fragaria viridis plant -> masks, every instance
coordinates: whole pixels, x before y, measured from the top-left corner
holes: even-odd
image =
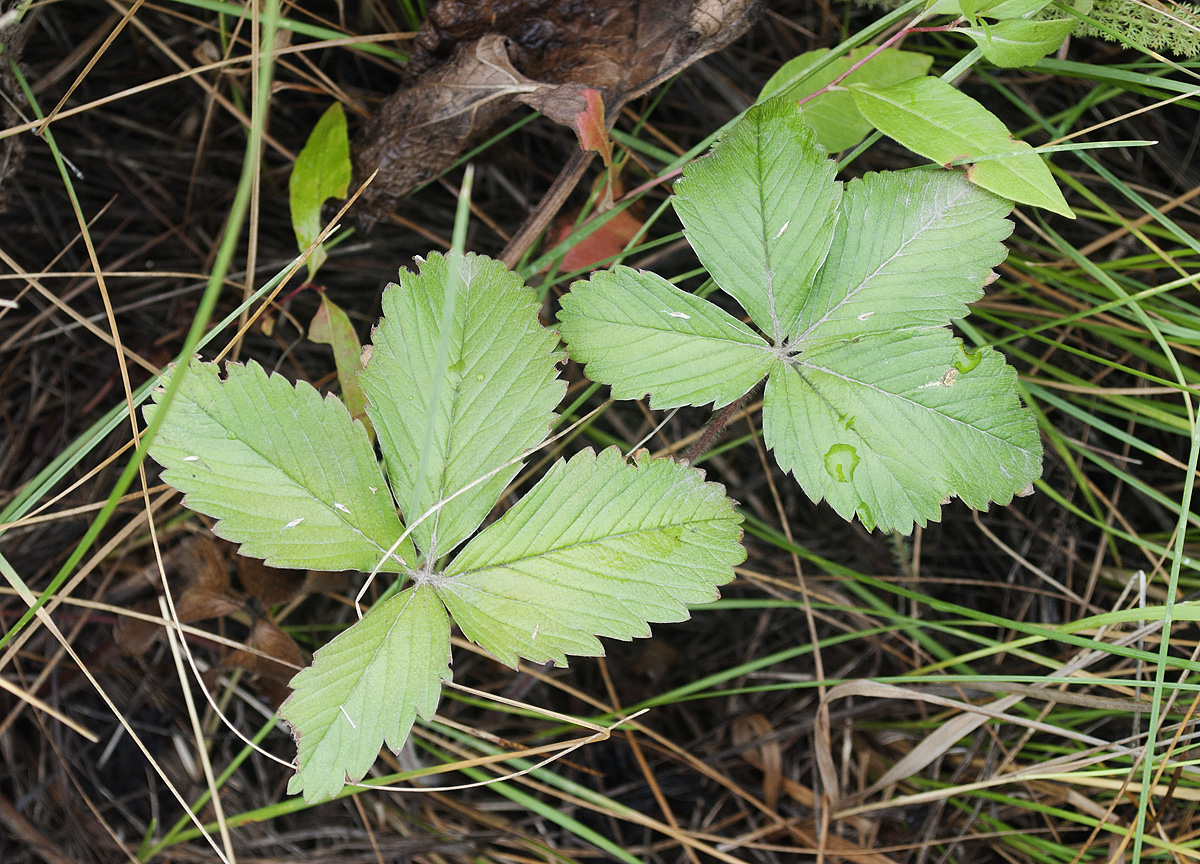
[[[688,605],[712,601],[742,558],[740,517],[720,486],[676,461],[585,450],[555,463],[530,491],[491,525],[478,530],[505,488],[552,429],[565,386],[558,376],[559,335],[540,326],[535,292],[495,260],[434,254],[388,288],[360,378],[381,461],[364,426],[335,398],[267,373],[255,362],[220,368],[195,360],[168,373],[184,376],[150,452],[191,508],[215,519],[214,531],[275,567],[395,573],[397,583],[358,621],[319,650],[280,710],[299,743],[291,792],[322,801],[366,775],[383,744],[398,750],[417,718],[431,720],[450,672],[450,624],[506,665],[602,654],[601,638],[648,636],[648,623],[684,620]],[[1040,474],[1041,450],[1036,427],[1017,397],[1014,371],[989,346],[967,349],[948,327],[977,298],[1005,253],[1010,203],[952,171],[920,170],[875,174],[843,184],[792,100],[778,99],[753,108],[708,155],[686,168],[674,202],[689,241],[715,281],[748,314],[749,324],[656,275],[620,267],[575,284],[563,300],[559,329],[571,355],[619,398],[650,397],[652,407],[735,404],[766,378],[763,431],[779,462],[813,498],[868,526],[905,531],[938,517],[941,504],[956,495],[975,508],[1009,501]]]
[[[1033,418],[1017,399],[1015,371],[989,346],[968,350],[946,325],[964,316],[1004,256],[1012,203],[981,188],[957,172],[921,169],[871,174],[843,185],[794,104],[777,98],[752,109],[711,154],[690,166],[676,186],[674,204],[689,242],[713,279],[748,315],[752,326],[655,274],[618,267],[574,284],[561,303],[560,331],[590,379],[611,385],[615,398],[634,399],[649,393],[651,408],[735,403],[765,378],[763,434],[781,467],[793,474],[813,501],[826,500],[845,519],[856,515],[866,527],[905,531],[938,517],[941,505],[956,495],[981,510],[991,501],[1006,503],[1041,473],[1041,443]]]

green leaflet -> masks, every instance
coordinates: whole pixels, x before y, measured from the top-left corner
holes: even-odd
[[[630,466],[613,447],[596,456],[590,449],[557,463],[526,497],[469,543],[434,585],[464,634],[512,667],[520,657],[566,665],[565,654],[592,656],[604,654],[596,635],[627,640],[649,635],[648,622],[673,622],[687,619],[686,604],[710,602],[717,598],[716,586],[729,580],[732,568],[743,559],[740,520],[719,485],[705,483],[700,472],[671,461],[644,459]]]
[[[563,296],[560,329],[576,360],[587,364],[588,374],[596,380],[612,381],[615,399],[638,399],[650,391],[652,408],[667,408],[713,402],[719,408],[739,398],[763,378],[774,359],[761,338],[741,322],[705,300],[682,291],[656,274],[619,266],[608,272],[598,270],[578,295],[574,290]]]
[[[767,334],[777,342],[791,330],[804,298],[786,286],[809,281],[821,265],[833,236],[842,185],[834,179],[835,167],[815,141],[814,133],[785,97],[756,106],[716,145],[710,155],[691,164],[675,187],[674,207],[684,226],[685,234],[703,264],[724,291],[733,296]]]
[[[379,437],[393,491],[401,506],[407,509],[419,484],[421,493],[407,519],[413,522],[441,501],[442,509],[415,527],[412,537],[423,554],[441,556],[450,552],[477,528],[521,466],[518,461],[452,499],[446,499],[543,441],[556,417],[553,410],[566,390],[555,369],[563,357],[556,336],[538,324],[536,297],[521,279],[495,260],[469,254],[463,260],[453,322],[447,380],[435,382],[431,358],[436,356],[440,339],[440,320],[448,274],[447,258],[435,253],[422,263],[419,274],[401,270],[400,285],[389,288],[383,300],[384,317],[373,334],[374,347],[360,380],[371,403],[367,410]],[[420,463],[427,419],[434,414],[434,454],[422,472]],[[440,389],[439,404],[432,405],[434,391]]]
[[[980,5],[975,14],[999,20],[1023,18],[1033,15],[1049,5],[1049,0],[1000,0],[996,2],[990,0]]]
[[[615,449],[558,462],[524,499],[469,543],[441,574],[435,564],[476,530],[516,471],[520,455],[544,441],[565,386],[555,373],[562,356],[556,336],[539,325],[534,293],[496,261],[467,255],[455,289],[445,381],[432,380],[450,274],[446,260],[434,254],[417,275],[401,271],[401,285],[388,288],[362,381],[388,470],[389,489],[364,429],[338,400],[264,372],[257,364],[231,365],[224,381],[215,365],[196,362],[174,372],[185,376],[150,454],[164,466],[163,478],[186,493],[185,504],[218,519],[216,531],[276,566],[372,570],[403,532],[393,500],[415,501],[416,517],[437,504],[441,509],[413,532],[419,551],[406,540],[381,569],[407,573],[411,586],[377,606],[316,653],[313,665],[293,678],[293,693],[280,709],[298,741],[297,771],[288,788],[313,803],[364,777],[383,744],[398,750],[417,718],[431,719],[449,669],[450,610],[466,635],[512,665],[521,657],[565,663],[567,653],[601,654],[598,636],[625,638],[649,634],[648,623],[684,620],[689,603],[709,602],[742,559],[740,519],[719,485],[704,482],[702,471],[643,456],[629,465]],[[725,321],[693,297],[666,294],[668,302],[697,312],[696,328],[726,327],[753,357],[743,378],[760,377],[764,348],[749,328]],[[429,417],[435,419],[433,457],[420,465]]]
[[[986,58],[997,66],[1006,67],[1018,67],[1035,65],[1042,57],[1056,50],[1080,23],[1077,19],[1032,20],[1021,18],[1014,18],[959,30],[980,45]]]
[[[342,400],[354,418],[363,422],[373,439],[373,430],[366,415],[366,397],[358,380],[358,373],[362,370],[361,349],[357,334],[346,312],[330,300],[327,294],[322,291],[320,307],[310,323],[308,337],[313,342],[330,345],[333,350]]]
[[[1008,201],[979,191],[954,173],[912,171],[869,175],[847,184],[841,206],[841,216],[825,263],[805,299],[801,318],[792,335],[792,344],[807,347],[828,341],[938,326],[967,315],[967,304],[982,297],[982,286],[1007,254],[1002,242],[1011,233],[1012,225],[1005,217],[1012,207]]]
[[[966,174],[972,182],[1003,197],[1044,208],[1068,217],[1074,218],[1042,157],[1032,152],[1029,144],[1014,140],[1001,121],[979,103],[940,79],[924,77],[877,89],[862,85],[852,85],[859,111],[882,132],[917,153],[941,165],[966,157],[999,154],[1013,154],[1004,158],[983,161],[971,166]]]
[[[882,87],[925,75],[933,62],[931,55],[888,48],[880,51],[841,81],[839,85],[804,102],[802,108],[804,120],[812,127],[821,146],[832,153],[854,147],[875,128],[858,111],[852,93],[846,88],[856,83]],[[863,46],[827,64],[817,72],[804,75],[797,84],[784,86],[829,54],[829,48],[804,53],[787,62],[768,80],[759,97],[759,103],[782,94],[790,99],[800,99],[826,87],[836,78],[877,49],[873,46]]]
[[[187,507],[217,519],[216,534],[241,545],[241,554],[262,558],[271,566],[323,570],[372,570],[402,532],[391,497],[363,426],[352,420],[343,403],[332,397],[324,398],[308,384],[293,385],[278,375],[269,376],[257,363],[229,364],[226,381],[220,381],[217,365],[195,361],[170,373],[185,376],[149,454],[165,468],[162,479],[184,492]],[[399,572],[414,561],[413,549],[407,544],[381,566],[384,571]],[[160,407],[148,403],[144,409],[147,418]],[[330,463],[329,454],[338,454],[336,463]],[[155,399],[164,391],[156,387]]]
[[[429,721],[436,711],[442,682],[450,680],[450,626],[445,610],[428,585],[408,589],[378,605],[359,621],[317,651],[312,665],[292,678],[293,692],[280,708],[280,716],[292,726],[298,742],[297,771],[288,784],[291,795],[301,791],[309,802],[326,799],[340,792],[348,775],[352,783],[361,780],[376,759],[382,742],[397,752],[404,743],[417,715]]]
[[[945,328],[895,337],[878,335],[854,344],[830,344],[801,355],[798,363],[770,375],[764,401],[764,438],[782,468],[792,472],[813,501],[824,499],[845,519],[857,515],[865,526],[911,532],[914,524],[938,520],[941,503],[956,495],[970,506],[986,510],[989,500],[1005,504],[1041,473],[1041,447],[1036,428],[1015,394],[1016,375],[999,354],[986,347],[968,356]]]
[[[726,215],[720,224],[732,252],[710,271],[720,288],[739,299],[768,339],[753,343],[740,332],[724,344],[713,336],[734,332],[735,319],[714,307],[705,315],[697,298],[671,301],[693,317],[682,323],[650,312],[670,297],[647,275],[618,271],[575,284],[563,305],[561,327],[573,356],[586,363],[589,378],[612,384],[615,396],[650,394],[652,406],[730,402],[765,370],[764,435],[782,467],[792,472],[813,500],[826,499],[846,519],[857,513],[866,526],[907,531],[938,516],[941,504],[955,494],[974,507],[1010,500],[1040,473],[1041,445],[1032,416],[1019,405],[1013,371],[990,348],[967,354],[945,325],[964,315],[1004,256],[1010,203],[978,188],[956,172],[914,170],[866,176],[835,189],[830,232],[756,231],[755,222]],[[779,100],[753,108],[726,144],[687,170],[679,185],[691,194],[680,213],[693,238],[693,221],[730,208],[733,201],[763,200],[783,182],[770,175],[798,164],[808,177],[820,152],[810,135],[789,135],[798,119],[795,107]],[[623,322],[610,310],[640,308],[646,313],[639,322]],[[725,182],[692,183],[687,173],[696,168]],[[761,177],[735,163],[752,159]],[[768,266],[777,261],[804,262],[790,269]],[[701,256],[707,265],[718,254],[714,245]],[[701,235],[715,242],[720,233],[707,227]],[[685,383],[692,367],[698,368],[694,385]],[[785,308],[792,324],[780,333]]]
[[[340,103],[334,103],[322,115],[296,159],[289,181],[289,199],[292,223],[300,251],[306,250],[321,233],[321,209],[327,198],[345,198],[352,173],[346,119]],[[326,257],[324,246],[318,246],[308,260],[308,277],[310,282]]]

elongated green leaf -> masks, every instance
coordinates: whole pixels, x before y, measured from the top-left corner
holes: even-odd
[[[408,589],[382,603],[318,651],[311,666],[297,674],[292,681],[293,692],[278,712],[290,725],[298,742],[297,770],[288,785],[289,794],[302,793],[308,803],[323,800],[339,793],[347,781],[358,782],[369,770],[384,742],[395,752],[404,744],[417,715],[429,721],[437,709],[442,681],[450,681],[450,626],[444,607],[427,585]]]
[[[519,658],[566,664],[565,654],[599,655],[604,652],[596,636],[624,639],[649,635],[648,622],[682,621],[689,615],[685,604],[716,600],[717,586],[732,579],[732,567],[743,560],[740,521],[720,485],[704,482],[702,472],[667,460],[643,460],[630,466],[613,447],[596,456],[590,449],[554,465],[538,485],[500,519],[467,544],[436,585],[438,593],[465,635],[513,667]]]
[[[365,423],[369,435],[374,434],[365,411],[366,399],[357,375],[362,370],[361,349],[357,334],[347,314],[322,292],[320,307],[310,323],[308,338],[313,342],[330,345],[333,350],[342,399],[353,417]]]
[[[847,184],[840,218],[827,262],[807,300],[792,345],[803,348],[824,341],[942,325],[967,315],[966,304],[979,299],[986,279],[1007,254],[1001,242],[1010,234],[1013,225],[1004,218],[1012,204],[967,182],[962,176],[946,172],[911,171],[869,175]]]
[[[989,0],[981,5],[977,13],[998,20],[1022,18],[1032,15],[1049,5],[1052,0],[997,0]]]
[[[793,365],[773,373],[768,381],[764,406],[764,436],[782,467],[793,473],[811,499],[826,499],[844,519],[857,514],[865,526],[910,532],[914,524],[938,519],[941,502],[957,495],[974,508],[985,509],[990,501],[1006,503],[1041,473],[1041,447],[1035,424],[1015,395],[1015,372],[989,347],[967,355],[946,328],[897,337],[879,336],[845,344],[832,343],[801,354]]]
[[[384,317],[373,334],[374,347],[360,380],[370,402],[368,413],[375,425],[396,499],[407,508],[419,484],[421,493],[407,519],[414,522],[430,508],[544,440],[555,418],[553,411],[566,389],[555,370],[562,357],[556,336],[539,325],[535,293],[497,261],[468,253],[463,260],[449,345],[449,367],[435,406],[434,362],[441,338],[440,323],[448,276],[447,259],[435,253],[422,263],[418,275],[401,269],[399,286],[390,286],[383,299]],[[446,555],[476,529],[520,467],[518,462],[449,501],[440,511],[414,528],[413,537],[424,555]],[[427,421],[432,413],[434,420],[433,452],[421,475],[420,463]]]
[[[737,300],[769,338],[778,343],[793,328],[805,296],[800,289],[809,284],[829,251],[842,185],[833,179],[835,168],[815,141],[813,132],[787,98],[777,98],[751,108],[741,122],[715,147],[711,155],[692,164],[678,183],[673,201],[690,243],[718,285]]]
[[[989,25],[961,29],[957,31],[970,37],[982,48],[985,58],[997,66],[1006,67],[1020,67],[1034,65],[1043,57],[1057,49],[1080,22],[1076,19],[1031,20],[1022,18],[1012,18]]]
[[[373,569],[403,530],[363,425],[352,420],[344,405],[332,396],[324,398],[306,382],[294,386],[279,375],[269,375],[256,363],[227,366],[227,378],[221,381],[217,365],[195,361],[171,373],[185,376],[149,454],[165,468],[163,479],[185,493],[185,505],[218,520],[214,530],[220,536],[241,545],[241,554],[262,558],[271,566],[323,570]],[[406,568],[395,556],[384,562],[380,569],[394,573]],[[406,543],[397,552],[406,562],[415,563],[412,547]],[[161,407],[149,404],[144,409],[148,418]]]
[[[292,223],[300,251],[305,250],[321,233],[321,206],[330,197],[342,198],[346,196],[352,170],[350,161],[346,119],[340,103],[334,103],[320,118],[298,156],[289,179],[289,198]],[[327,255],[323,247],[317,247],[307,262],[310,282]]]
[[[588,281],[576,282],[562,300],[559,327],[576,360],[587,364],[587,372],[593,380],[611,382],[615,399],[637,399],[650,392],[652,408],[664,408],[713,402],[719,408],[737,399],[764,378],[774,358],[760,336],[713,304],[681,290],[655,274],[619,266],[610,271],[596,271]]]
[[[803,117],[815,131],[818,143],[832,153],[853,147],[872,131],[873,127],[858,110],[852,93],[845,89],[854,82],[882,87],[925,75],[932,64],[932,55],[889,48],[882,50],[841,81],[837,87],[818,95],[802,104]],[[783,83],[793,79],[806,68],[813,66],[830,52],[828,48],[804,53],[785,63],[763,88],[758,101],[781,95],[796,101],[822,89],[877,49],[873,46],[865,46],[853,50],[848,56],[838,58],[817,72],[804,77],[800,82],[784,89]]]
[[[1005,153],[1017,154],[1010,157],[977,163],[967,170],[969,180],[1003,197],[1040,207],[1074,218],[1042,157],[1031,152],[1027,143],[1013,139],[1001,121],[979,103],[940,79],[924,77],[877,89],[862,85],[852,85],[859,111],[882,132],[917,153],[943,166],[959,158]]]

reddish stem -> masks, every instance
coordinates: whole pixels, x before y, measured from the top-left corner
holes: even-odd
[[[715,413],[702,431],[699,437],[682,455],[678,460],[681,464],[690,465],[698,458],[715,444],[732,419],[747,401],[752,390]]]

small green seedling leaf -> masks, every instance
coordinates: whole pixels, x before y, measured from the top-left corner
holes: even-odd
[[[715,231],[723,231],[731,251],[719,262],[715,246],[700,254],[720,288],[738,299],[767,338],[751,339],[737,320],[691,295],[674,296],[648,275],[619,270],[576,283],[563,301],[560,327],[572,353],[593,380],[611,384],[618,397],[650,393],[654,407],[731,402],[765,369],[764,435],[782,467],[794,473],[810,498],[828,501],[845,519],[857,514],[865,526],[905,531],[938,517],[941,504],[956,495],[975,508],[1008,501],[1040,474],[1041,446],[1032,415],[1019,404],[1013,370],[990,348],[967,352],[946,325],[965,313],[1004,256],[1011,203],[973,185],[956,173],[923,170],[869,175],[833,189],[831,232],[778,230],[756,203],[746,209],[766,227],[753,236],[731,215],[708,225],[714,214],[739,202],[766,200],[787,186],[794,165],[805,178],[815,175],[814,159],[824,157],[811,134],[797,133],[798,109],[779,98],[750,109],[742,123],[706,158],[686,169],[675,204],[689,240],[715,240]],[[687,312],[687,321],[653,312],[660,306]],[[642,317],[631,324],[612,312],[619,307]],[[677,364],[697,369],[696,382],[688,383]]]
[[[1013,18],[990,24],[957,30],[974,40],[981,48],[986,59],[999,67],[1020,67],[1034,65],[1043,57],[1059,48],[1080,22],[1076,19],[1031,20],[1022,18]]]
[[[306,382],[294,386],[279,375],[269,375],[256,363],[228,365],[226,379],[221,381],[217,365],[195,360],[170,372],[184,377],[149,453],[165,468],[162,479],[184,492],[186,506],[218,520],[214,530],[219,536],[241,545],[240,552],[275,567],[323,570],[370,570],[383,560],[382,570],[399,573],[416,560],[410,544],[403,544],[391,558],[384,555],[403,531],[391,497],[363,425],[353,420],[339,399],[322,396]],[[147,420],[162,408],[156,402],[144,408]],[[330,470],[330,454],[337,454],[336,470]],[[164,391],[156,388],[155,399]]]
[[[1042,157],[1030,151],[1030,144],[1013,139],[1001,121],[975,100],[937,78],[925,77],[878,89],[862,85],[852,85],[858,108],[880,131],[917,153],[943,166],[959,158],[1014,152],[1012,157],[981,162],[970,167],[966,175],[970,181],[1005,198],[1040,207],[1074,218]]]
[[[321,305],[311,321],[308,334],[310,340],[317,343],[330,345],[333,349],[339,384],[341,388],[342,398],[352,417],[363,422],[373,440],[373,429],[366,414],[366,397],[358,380],[358,374],[362,370],[361,349],[357,334],[345,311],[331,301],[326,293],[321,292]]]
[[[479,526],[521,466],[519,461],[501,467],[544,440],[557,416],[553,410],[566,390],[555,369],[564,358],[555,334],[544,329],[537,320],[538,303],[534,292],[498,261],[471,254],[464,256],[457,291],[446,378],[438,386],[430,358],[437,356],[440,339],[440,319],[449,275],[447,258],[435,253],[422,263],[417,275],[402,269],[399,286],[390,286],[383,299],[384,317],[373,334],[373,345],[361,379],[397,500],[406,509],[420,487],[414,511],[403,514],[412,523],[440,502],[443,508],[414,528],[413,539],[425,556],[447,555]],[[422,471],[420,465],[427,419],[434,416],[433,455]],[[493,470],[502,469],[484,482],[459,492]],[[435,390],[440,389],[439,405],[432,405]]]
[[[450,681],[450,626],[445,609],[428,585],[410,588],[372,608],[365,617],[317,651],[312,665],[292,678],[293,692],[280,708],[280,715],[293,728],[298,742],[297,771],[288,784],[289,794],[303,793],[308,801],[324,800],[340,792],[349,776],[354,783],[362,779],[378,755],[381,742],[398,752],[408,736],[416,716],[431,720],[439,701],[442,681]]]
[[[933,59],[930,55],[893,49],[883,49],[840,82],[836,89],[826,90],[802,104],[804,120],[815,130],[818,143],[830,152],[835,153],[856,146],[875,127],[858,111],[853,94],[845,88],[856,83],[882,87],[926,75]],[[849,56],[839,58],[785,89],[783,85],[805,69],[814,66],[829,53],[828,48],[807,52],[785,63],[767,83],[759,97],[760,103],[776,96],[785,96],[790,99],[801,99],[826,87],[877,48],[866,46],[852,50]]]
[[[325,111],[296,159],[289,181],[289,194],[291,218],[299,249],[304,252],[321,233],[321,209],[326,199],[346,197],[352,170],[350,159],[346,119],[341,104],[335,103]],[[326,257],[325,249],[319,245],[308,260],[308,277],[311,282]]]
[[[712,602],[734,566],[742,560],[740,519],[719,486],[705,482],[701,473],[673,461],[642,458],[630,466],[614,447],[597,455],[587,449],[565,462],[559,461],[524,499],[470,542],[435,583],[437,592],[467,637],[513,668],[520,658],[566,665],[565,655],[599,656],[604,653],[596,635],[626,640],[649,635],[648,622],[676,622],[688,618],[686,604]]]

